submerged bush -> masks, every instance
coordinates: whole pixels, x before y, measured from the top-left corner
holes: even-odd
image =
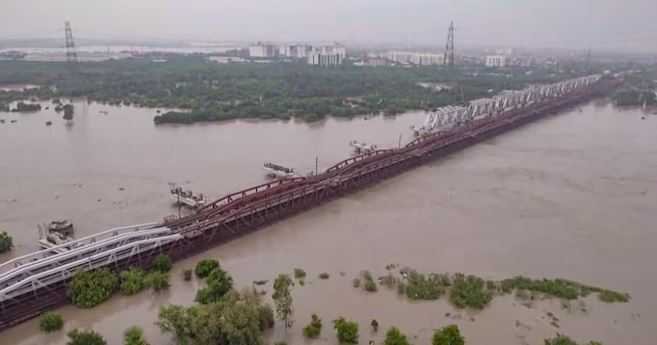
[[[458,326],[454,325],[449,325],[435,332],[432,339],[432,345],[464,345],[465,343],[464,339],[461,335]]]
[[[345,320],[343,317],[341,317],[332,321],[337,332],[337,336],[339,343],[344,344],[358,344],[358,331],[359,327],[357,323]]]
[[[63,318],[58,314],[50,312],[43,314],[40,318],[39,323],[40,329],[46,332],[53,332],[62,329],[64,324]]]
[[[391,327],[386,333],[386,337],[384,341],[384,345],[410,345],[410,344],[407,339],[406,335],[403,334],[399,329],[395,327]]]
[[[303,332],[306,337],[311,338],[316,338],[320,335],[322,326],[322,322],[321,320],[316,314],[312,314],[311,317],[311,321],[308,325],[303,328]]]
[[[120,274],[120,289],[123,294],[130,295],[134,294],[144,289],[146,285],[145,280],[145,272],[140,268],[135,267],[128,270],[122,271]]]
[[[208,276],[213,270],[220,267],[219,261],[212,259],[206,259],[198,262],[196,266],[195,271],[196,276],[200,278],[204,278]]]
[[[101,268],[91,271],[84,271],[80,269],[76,271],[73,278],[68,287],[67,294],[73,304],[81,308],[91,308],[109,299],[117,287],[118,283],[118,277],[106,268]]]
[[[146,275],[145,280],[145,285],[150,288],[156,291],[160,291],[169,288],[170,284],[169,283],[169,274],[159,271],[152,271]]]
[[[13,247],[13,240],[12,238],[7,232],[3,231],[0,235],[0,253],[6,252],[12,249]]]
[[[154,258],[153,263],[153,269],[162,272],[168,272],[171,270],[172,266],[172,259],[168,256],[164,254],[159,254]]]
[[[297,279],[301,279],[306,277],[306,273],[303,269],[299,268],[295,268],[294,271],[294,277]]]
[[[502,281],[502,290],[507,293],[514,289],[521,290],[525,290],[543,293],[552,296],[572,300],[589,295],[591,293],[599,293],[599,299],[606,302],[628,302],[631,297],[627,294],[599,288],[564,279],[533,279],[521,276],[513,278]]]
[[[408,283],[406,287],[406,294],[410,299],[417,300],[434,300],[439,298],[442,293],[442,286],[437,276],[431,275],[427,278],[424,274],[413,272],[408,275]]]
[[[450,289],[450,301],[458,308],[464,308],[469,307],[471,308],[482,309],[489,304],[493,297],[492,293],[485,289],[485,282],[480,278],[475,276],[469,275],[466,277],[459,275],[454,279],[452,287]]]
[[[208,286],[199,290],[198,289],[195,300],[202,304],[208,304],[219,301],[225,294],[233,288],[233,281],[231,276],[226,272],[220,268],[217,268],[208,275],[207,282]]]
[[[66,345],[107,345],[107,344],[103,337],[98,333],[92,330],[80,331],[76,329],[68,333],[69,340]]]

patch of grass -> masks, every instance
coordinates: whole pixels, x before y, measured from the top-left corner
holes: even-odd
[[[324,272],[322,273],[320,273],[318,277],[319,277],[319,278],[324,280],[329,279],[330,275],[328,273]]]
[[[630,298],[629,294],[625,293],[620,293],[615,291],[607,290],[602,290],[599,294],[599,296],[598,296],[600,300],[609,303],[617,302],[621,302],[625,303],[628,302]]]
[[[408,284],[406,287],[405,291],[408,298],[414,300],[437,300],[443,292],[443,287],[439,278],[437,275],[432,275],[426,276],[420,273],[413,272],[408,275]]]
[[[472,275],[465,276],[461,275],[457,275],[454,280],[452,286],[449,291],[450,301],[458,308],[466,308],[466,307],[478,309],[482,309],[489,304],[493,297],[493,294],[489,291],[485,289],[485,283],[483,279]]]
[[[521,276],[504,280],[501,285],[501,290],[509,294],[513,289],[520,290],[526,290],[534,292],[539,292],[551,296],[570,300],[574,300],[580,297],[585,297],[592,293],[599,293],[599,299],[606,302],[629,302],[630,295],[610,290],[606,290],[596,287],[583,284],[569,280],[563,279],[533,279]]]
[[[294,271],[294,277],[297,279],[301,279],[306,277],[306,273],[303,269],[299,268],[295,268]]]

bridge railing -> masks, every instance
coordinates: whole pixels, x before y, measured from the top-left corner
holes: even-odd
[[[145,230],[155,227],[158,223],[153,222],[135,225],[124,226],[111,229],[95,234],[91,235],[63,244],[15,258],[1,264],[0,265],[0,275],[13,269],[20,266],[32,263],[38,260],[44,259],[71,249],[93,243],[125,233]]]

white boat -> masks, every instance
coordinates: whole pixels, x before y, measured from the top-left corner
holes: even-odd
[[[207,202],[206,196],[200,193],[195,195],[191,190],[183,190],[182,187],[171,185],[170,192],[170,197],[177,204],[185,205],[191,208],[195,208],[203,206]]]
[[[295,176],[294,169],[285,167],[271,163],[267,162],[263,164],[263,169],[267,172],[267,176],[273,178],[286,178]]]
[[[359,142],[355,140],[349,142],[349,145],[354,148],[354,152],[357,153],[368,153],[377,150],[377,145],[371,145],[363,142]]]

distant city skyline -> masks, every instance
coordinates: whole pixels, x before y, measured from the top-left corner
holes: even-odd
[[[535,48],[558,48],[587,50],[589,46],[594,50],[633,53],[657,53],[657,23],[653,18],[657,10],[657,0],[626,0],[622,2],[613,0],[539,0],[533,1],[511,0],[334,0],[330,1],[284,0],[273,1],[181,0],[64,0],[58,1],[38,0],[4,1],[3,6],[3,20],[0,24],[0,40],[37,38],[56,39],[63,36],[63,22],[70,19],[76,38],[131,41],[158,40],[201,41],[329,41],[336,40],[349,44],[371,44],[426,45],[439,47],[445,43],[449,22],[455,21],[455,48],[482,46],[505,46]]]

